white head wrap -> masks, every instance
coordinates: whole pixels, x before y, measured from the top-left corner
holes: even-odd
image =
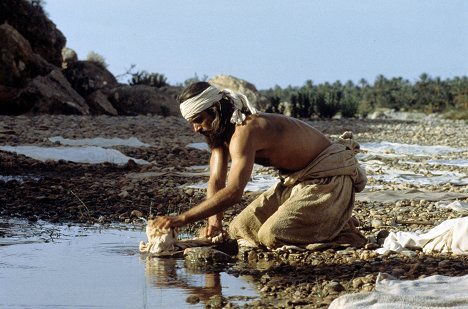
[[[198,95],[186,100],[180,104],[180,109],[183,117],[188,120],[194,116],[210,107],[216,102],[220,101],[224,96],[230,99],[234,106],[234,112],[231,118],[231,122],[240,125],[245,121],[246,115],[242,111],[247,108],[253,114],[258,114],[259,112],[249,101],[246,96],[228,89],[221,91],[214,86],[211,86]]]

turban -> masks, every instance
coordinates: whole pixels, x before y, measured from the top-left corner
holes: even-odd
[[[253,114],[258,114],[259,112],[249,101],[246,96],[228,89],[221,91],[212,85],[199,94],[186,100],[180,104],[180,109],[183,117],[188,120],[197,114],[212,106],[216,102],[220,101],[222,98],[227,97],[234,106],[234,111],[230,122],[240,125],[245,121],[246,117],[242,110],[248,109]]]

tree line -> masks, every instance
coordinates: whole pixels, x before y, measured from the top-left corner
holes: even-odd
[[[342,117],[348,118],[360,116],[364,117],[376,110],[385,108],[400,111],[419,111],[427,113],[452,113],[451,118],[468,118],[468,76],[456,77],[443,80],[439,77],[432,78],[426,73],[422,73],[418,80],[413,83],[401,77],[387,78],[382,75],[378,75],[373,84],[368,83],[365,79],[361,79],[357,84],[352,81],[348,81],[344,84],[339,81],[332,83],[327,82],[315,85],[311,80],[307,80],[302,87],[294,87],[290,86],[283,88],[277,86],[260,92],[269,99],[270,103],[266,108],[267,112],[283,113],[288,112],[292,117],[308,118],[313,117],[330,118],[340,113]]]

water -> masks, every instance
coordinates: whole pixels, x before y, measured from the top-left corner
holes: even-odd
[[[258,297],[253,284],[249,283],[250,278],[244,277],[237,278],[224,272],[207,274],[191,271],[185,268],[183,259],[172,259],[145,258],[138,253],[138,243],[146,237],[141,227],[125,229],[121,226],[105,229],[96,226],[90,227],[82,227],[39,223],[31,225],[23,221],[5,221],[0,221],[0,308],[55,308],[59,307],[74,308],[204,308],[204,302],[212,295],[222,295],[230,299],[236,304],[237,296],[244,296],[250,299]],[[191,294],[201,301],[195,304],[189,304],[186,300]]]

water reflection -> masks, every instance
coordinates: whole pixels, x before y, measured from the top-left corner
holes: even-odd
[[[258,297],[255,288],[246,280],[232,276],[223,271],[219,272],[193,270],[185,267],[183,259],[169,258],[145,258],[138,253],[138,242],[146,237],[142,227],[118,226],[104,229],[98,226],[86,227],[55,225],[43,223],[30,224],[26,221],[4,220],[0,219],[0,307],[17,308],[71,307],[88,308],[92,307],[113,308],[203,308],[212,296],[221,295],[226,298],[236,300],[236,296],[247,297]],[[188,305],[189,300],[195,305]]]
[[[153,286],[159,288],[176,288],[183,289],[186,293],[187,299],[197,302],[199,301],[206,303],[213,296],[218,295],[222,296],[221,275],[219,272],[215,272],[203,273],[198,271],[194,272],[184,266],[183,260],[170,258],[155,258],[147,257],[145,260],[145,274],[149,283]]]

